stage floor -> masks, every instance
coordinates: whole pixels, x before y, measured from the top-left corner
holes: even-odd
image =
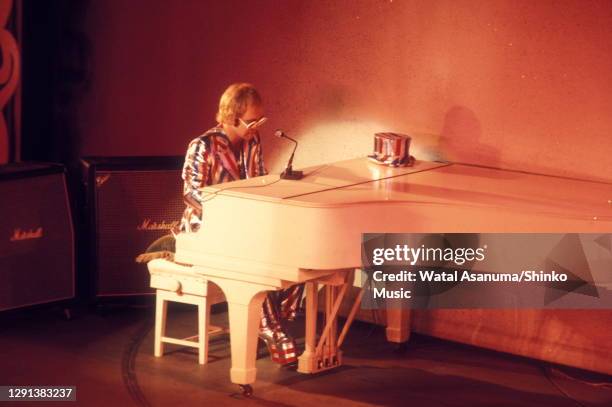
[[[384,340],[384,330],[380,327],[363,323],[355,323],[344,346],[345,366],[320,375],[301,375],[293,369],[280,368],[271,362],[263,345],[257,362],[258,376],[252,399],[244,399],[236,386],[229,381],[230,353],[229,338],[226,334],[211,339],[208,365],[198,365],[196,351],[166,344],[167,354],[161,358],[153,357],[153,308],[149,306],[108,306],[96,311],[77,309],[69,321],[63,319],[60,309],[49,309],[3,318],[0,328],[0,385],[77,385],[77,403],[62,403],[71,406],[222,406],[229,405],[252,406],[343,406],[402,405],[434,407],[439,406],[612,406],[612,384],[612,377],[599,375],[423,336],[414,335],[403,353]],[[196,313],[189,308],[170,306],[168,335],[179,337],[191,336],[196,333]],[[227,314],[222,311],[212,314],[213,324],[227,325]],[[300,320],[291,327],[299,333]]]

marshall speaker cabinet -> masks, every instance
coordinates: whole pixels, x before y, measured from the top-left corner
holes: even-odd
[[[74,233],[68,197],[64,166],[56,164],[28,163],[0,165],[0,311],[41,304],[73,299],[75,295]]]
[[[173,156],[171,157],[87,157],[82,159],[83,179],[86,186],[87,204],[86,212],[89,219],[89,246],[88,255],[83,265],[89,275],[91,288],[96,298],[104,297],[137,295],[153,293],[146,264],[137,264],[134,259],[141,253],[155,240],[170,233],[171,229],[179,223],[184,207],[182,196],[183,183],[181,177],[183,157]]]

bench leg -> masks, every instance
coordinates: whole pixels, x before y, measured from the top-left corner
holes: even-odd
[[[154,351],[155,357],[161,357],[163,354],[163,343],[161,339],[165,335],[166,327],[167,307],[167,303],[165,299],[163,294],[158,289],[156,296],[155,326]]]
[[[198,305],[198,342],[199,364],[203,364],[207,363],[208,355],[208,348],[209,332],[208,327],[210,320],[210,305],[209,305],[206,297],[203,297],[203,301]]]

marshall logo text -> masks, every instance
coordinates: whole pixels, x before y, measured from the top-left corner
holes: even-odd
[[[13,234],[10,238],[11,242],[42,238],[43,234],[43,227],[39,227],[36,229],[23,230],[19,228],[14,230]]]
[[[170,230],[174,228],[179,225],[179,222],[177,221],[170,222],[168,223],[162,220],[161,222],[155,222],[147,218],[142,223],[138,225],[136,229],[140,231],[145,230],[151,231],[158,230]]]

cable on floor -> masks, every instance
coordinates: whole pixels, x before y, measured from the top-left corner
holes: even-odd
[[[580,407],[588,407],[569,395],[564,389],[555,382],[551,376],[551,366],[546,364],[540,364],[540,367],[544,375],[554,388],[555,387],[564,397],[573,402]]]
[[[131,339],[122,356],[122,378],[125,386],[131,397],[139,406],[146,407],[151,407],[150,403],[147,399],[139,386],[135,370],[136,357],[140,346],[153,327],[153,321],[151,317],[147,317],[145,321]]]

